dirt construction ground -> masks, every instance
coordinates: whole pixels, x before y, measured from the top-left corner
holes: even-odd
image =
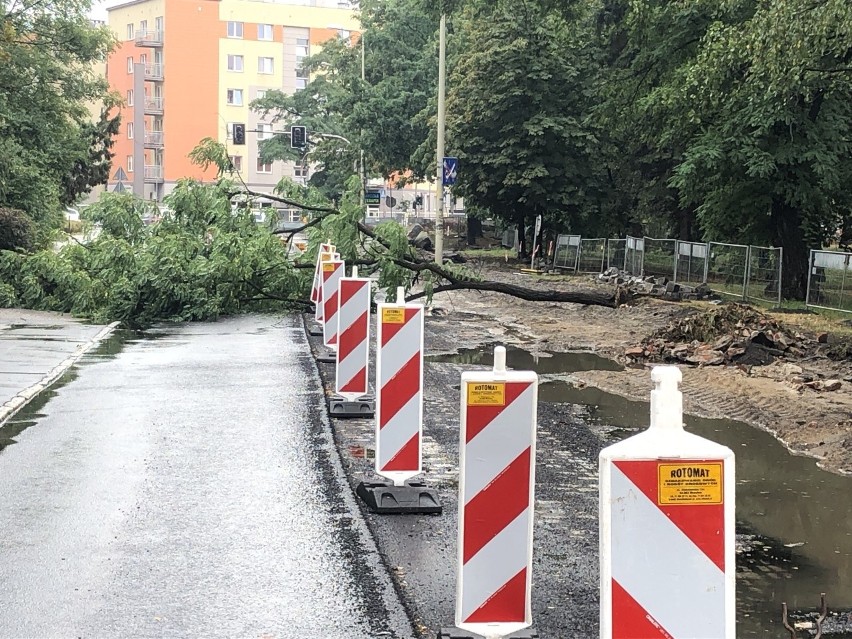
[[[817,458],[824,469],[843,474],[852,474],[852,357],[830,360],[825,354],[831,346],[852,336],[850,324],[841,319],[828,320],[812,314],[767,313],[768,319],[777,321],[787,334],[800,336],[811,347],[790,350],[767,365],[728,365],[709,366],[681,364],[685,410],[695,415],[744,421],[771,432],[793,452]],[[617,308],[561,303],[529,302],[497,293],[469,291],[452,291],[434,296],[435,312],[458,316],[456,342],[459,347],[472,347],[488,343],[517,344],[531,351],[550,352],[588,350],[629,365],[622,371],[585,371],[571,374],[575,383],[590,385],[631,399],[648,400],[651,385],[648,367],[652,365],[646,358],[635,359],[624,354],[642,345],[644,339],[678,319],[694,313],[709,313],[721,307],[708,302],[674,302],[643,296]],[[542,276],[522,274],[517,266],[500,260],[471,264],[483,279],[507,282],[531,288],[550,290],[613,290],[611,284],[597,283],[592,276]]]

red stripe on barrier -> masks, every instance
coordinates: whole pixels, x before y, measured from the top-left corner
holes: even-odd
[[[671,635],[649,614],[641,606],[614,578],[612,584],[612,639],[673,639]]]
[[[356,348],[362,344],[367,333],[368,311],[366,311],[339,335],[339,360],[342,361]]]
[[[526,609],[526,568],[524,568],[499,589],[465,620],[465,623],[525,622]]]
[[[681,505],[660,505],[658,491],[659,480],[658,473],[658,465],[662,463],[686,464],[693,463],[723,463],[719,460],[676,459],[668,461],[664,460],[644,461],[613,461],[614,465],[655,505],[715,564],[723,571],[725,570],[724,504]]]
[[[419,464],[419,433],[416,433],[387,463],[381,470],[386,471],[407,471],[418,468]]]
[[[529,506],[530,480],[530,448],[527,448],[499,474],[481,491],[472,498],[464,507],[464,529],[463,563],[466,563],[490,541]]]
[[[341,387],[340,392],[362,392],[362,390],[366,388],[366,368],[364,367]]]
[[[412,357],[381,389],[381,402],[380,406],[382,422],[380,428],[384,427],[392,418],[420,389],[420,354],[419,350]]]
[[[381,346],[384,347],[390,340],[396,334],[413,318],[420,312],[422,311],[422,308],[405,308],[405,319],[403,323],[382,323],[382,341]]]
[[[468,405],[467,411],[466,434],[466,443],[468,443],[501,413],[525,390],[531,386],[531,382],[505,382],[505,404],[502,406],[486,406]]]

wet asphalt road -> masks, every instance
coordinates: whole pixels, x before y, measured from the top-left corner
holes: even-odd
[[[132,339],[120,346],[118,335],[82,360],[50,400],[16,416],[18,430],[32,422],[0,456],[0,637],[126,637],[203,636],[350,639],[414,636],[362,519],[351,516],[358,509],[345,485],[321,402],[322,392],[297,318],[245,317],[160,330],[152,339]]]

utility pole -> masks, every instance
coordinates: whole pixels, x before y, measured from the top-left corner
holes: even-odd
[[[436,211],[435,230],[435,262],[440,266],[443,262],[443,218],[444,198],[443,175],[443,161],[445,150],[445,114],[446,56],[446,14],[442,13],[440,21],[439,38],[439,63],[438,96],[437,147]]]
[[[365,161],[363,145],[363,128],[360,133],[361,140],[359,174],[361,184],[360,197],[360,205],[364,218],[365,224],[367,216],[365,202],[366,184]],[[361,72],[362,90],[364,89],[366,81],[365,76],[365,34],[362,30],[360,39],[361,41]]]

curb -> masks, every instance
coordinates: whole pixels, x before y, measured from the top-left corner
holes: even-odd
[[[104,327],[92,338],[87,342],[77,347],[76,351],[48,372],[40,381],[21,391],[13,398],[0,406],[0,427],[40,393],[48,388],[85,354],[101,341],[108,337],[121,322],[116,321]]]

